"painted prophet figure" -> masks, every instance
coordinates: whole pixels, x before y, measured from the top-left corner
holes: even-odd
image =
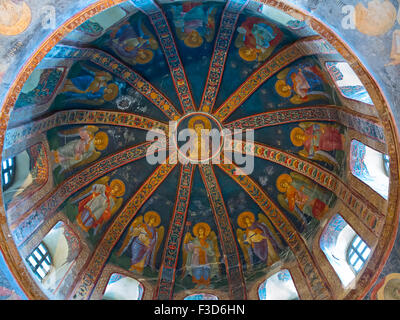
[[[117,252],[117,256],[121,256],[130,246],[131,250],[131,264],[130,271],[134,271],[141,274],[146,266],[150,266],[152,270],[155,270],[155,262],[158,251],[164,236],[164,226],[157,227],[161,224],[161,219],[159,214],[153,211],[148,211],[144,216],[140,216],[135,219],[131,225],[121,247]]]

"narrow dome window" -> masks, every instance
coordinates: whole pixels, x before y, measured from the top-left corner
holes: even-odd
[[[40,279],[38,280],[43,280],[48,273],[49,273],[51,265],[52,265],[51,257],[48,249],[46,245],[42,242],[33,250],[32,254],[28,256],[27,261],[35,275]]]
[[[376,192],[386,199],[388,198],[389,184],[389,178],[388,174],[389,168],[389,156],[383,154],[371,148],[356,140],[352,140],[350,148],[350,168],[353,175],[373,189]]]
[[[349,264],[350,265],[351,265],[356,274],[360,271],[366,262],[370,254],[371,250],[363,240],[357,235],[353,238],[353,239],[348,249],[347,260]]]
[[[353,70],[348,63],[344,62],[326,62],[326,66],[331,76],[335,82],[341,93],[344,97],[362,102],[368,104],[373,105],[372,100],[367,91]]]
[[[365,264],[370,254],[371,250],[358,234],[354,230],[343,218],[340,214],[336,214],[329,222],[321,236],[320,241],[320,246],[322,250],[343,284],[346,287],[353,281]]]
[[[299,297],[297,291],[290,273],[287,269],[283,269],[276,273],[264,281],[260,286],[258,290],[258,293],[260,300],[299,300]]]
[[[15,176],[16,166],[15,162],[15,158],[9,158],[2,161],[2,179],[3,191],[7,190],[12,184],[14,180]]]
[[[121,274],[117,273],[113,273],[109,279],[103,296],[103,300],[140,300],[143,298],[144,288],[142,284],[137,280],[133,278],[125,276]]]

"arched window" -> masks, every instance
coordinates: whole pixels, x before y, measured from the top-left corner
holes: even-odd
[[[69,285],[68,281],[64,281],[73,268],[77,257],[80,251],[80,245],[79,238],[73,232],[63,221],[58,221],[45,236],[39,244],[26,259],[34,274],[39,278],[41,287],[47,294],[51,294],[55,299],[65,299],[65,289]]]
[[[361,270],[368,258],[371,251],[369,247],[367,245],[357,234],[353,239],[348,249],[347,258],[348,263],[352,266],[353,270],[357,273]]]
[[[290,273],[287,269],[283,269],[276,273],[267,279],[259,286],[258,293],[260,300],[297,300],[299,299],[297,291]]]
[[[342,283],[346,287],[353,281],[358,273],[362,268],[367,260],[371,251],[367,245],[348,223],[338,214],[336,214],[327,225],[322,234],[320,240],[320,246],[328,260],[336,272]]]
[[[38,247],[34,249],[32,253],[27,259],[27,260],[35,275],[42,281],[49,272],[52,263],[49,251],[43,242],[41,243],[40,243]]]
[[[103,296],[103,300],[141,300],[143,297],[144,290],[143,286],[140,282],[133,278],[117,273],[113,273],[110,277],[108,282]]]
[[[326,66],[332,78],[335,82],[341,93],[345,98],[356,100],[365,103],[373,105],[372,100],[367,91],[353,70],[348,63],[344,62],[326,62]]]
[[[12,184],[15,178],[16,166],[15,158],[9,158],[2,161],[2,179],[3,191],[7,190]]]
[[[356,140],[352,140],[350,148],[350,167],[352,174],[370,187],[384,198],[388,199],[389,183],[389,177],[386,171],[389,165],[389,156],[381,153],[371,148]]]

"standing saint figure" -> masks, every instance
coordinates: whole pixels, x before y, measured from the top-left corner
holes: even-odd
[[[254,214],[248,211],[244,211],[238,217],[237,222],[240,228],[237,229],[237,235],[238,241],[244,255],[248,270],[251,270],[255,263],[255,257],[256,257],[268,266],[279,260],[278,252],[282,245],[272,226],[266,217],[261,214],[258,215],[259,221],[256,221]]]
[[[161,221],[160,215],[154,211],[149,211],[143,215],[145,216],[140,216],[135,219],[131,225],[121,247],[117,252],[117,256],[121,256],[130,246],[131,250],[131,264],[130,271],[135,271],[141,274],[146,266],[150,266],[155,271],[155,262],[158,251],[164,235],[164,226],[157,227],[160,225]]]
[[[212,128],[210,120],[203,116],[196,116],[191,118],[188,124],[188,128],[194,131],[194,137],[192,140],[192,145],[188,153],[188,157],[192,160],[198,161],[202,161],[208,159],[213,151],[210,147],[210,139],[209,134]]]
[[[217,237],[210,227],[207,223],[199,222],[193,228],[194,239],[190,232],[186,233],[184,238],[183,255],[183,271],[182,278],[187,274],[192,276],[192,282],[196,284],[196,287],[203,286],[209,286],[212,278],[219,273],[219,267],[220,253],[218,248]]]
[[[55,164],[55,168],[61,167],[60,173],[74,168],[78,166],[93,162],[98,159],[101,153],[96,150],[104,150],[108,145],[108,135],[104,132],[99,132],[97,127],[89,125],[81,128],[62,131],[59,135],[68,138],[79,136],[79,138],[70,141],[53,151],[53,156]]]
[[[78,204],[78,211],[77,222],[81,229],[87,232],[91,229],[94,229],[94,236],[98,231],[113,215],[120,207],[123,201],[122,197],[125,193],[125,184],[120,179],[114,179],[109,185],[108,183],[110,179],[108,176],[100,179],[74,199],[73,202]]]
[[[304,146],[304,149],[299,152],[300,155],[306,158],[327,162],[335,166],[339,165],[338,161],[331,155],[327,152],[340,151],[344,151],[345,140],[345,136],[341,134],[337,126],[320,123],[306,122],[299,124],[299,127],[294,128],[291,132],[290,137],[293,145],[297,147]]]

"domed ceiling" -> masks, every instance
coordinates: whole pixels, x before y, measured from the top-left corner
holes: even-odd
[[[139,0],[124,2],[78,23],[78,27],[57,43],[32,72],[14,105],[4,142],[3,158],[15,158],[17,173],[13,188],[2,193],[12,240],[28,269],[26,258],[60,220],[69,230],[68,262],[73,261],[56,296],[63,299],[100,299],[111,274],[116,273],[138,280],[144,289],[146,299],[180,299],[190,294],[203,293],[231,299],[258,299],[258,287],[270,276],[281,270],[289,270],[300,299],[325,299],[344,298],[352,290],[343,287],[318,246],[324,228],[335,214],[340,213],[378,255],[383,256],[385,249],[376,247],[383,235],[389,202],[350,175],[349,153],[351,141],[356,139],[386,154],[386,133],[379,114],[365,90],[365,101],[346,98],[335,83],[335,63],[347,61],[331,44],[308,25],[279,9],[251,1],[157,2]],[[357,278],[357,289],[352,298],[360,297],[368,286],[381,258],[376,258]],[[212,150],[204,149],[211,138],[200,135],[201,130],[217,134]],[[194,134],[185,149],[185,128]],[[364,85],[371,90],[373,80],[366,75]],[[39,286],[48,298],[52,298],[52,292]],[[361,281],[366,271],[368,281]]]

